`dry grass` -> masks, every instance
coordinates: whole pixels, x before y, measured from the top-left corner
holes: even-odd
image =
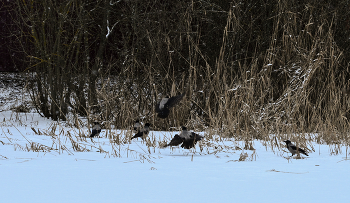
[[[155,152],[156,148],[163,145],[165,141],[149,135],[142,143],[147,147],[141,155],[125,147],[133,135],[127,131],[136,119],[151,123],[153,130],[172,130],[183,125],[197,131],[205,131],[206,140],[199,144],[201,152],[210,152],[209,148],[223,151],[228,147],[222,144],[222,139],[231,138],[236,141],[244,141],[243,150],[254,150],[253,141],[259,140],[272,150],[283,148],[282,141],[287,139],[304,148],[314,151],[312,142],[325,143],[333,146],[331,153],[339,153],[339,147],[343,145],[350,146],[349,129],[350,110],[349,65],[342,50],[337,44],[335,38],[335,22],[336,14],[329,16],[331,12],[317,13],[321,17],[314,18],[315,5],[308,4],[301,10],[293,10],[291,1],[283,0],[272,6],[271,11],[274,15],[268,19],[268,35],[260,37],[260,30],[253,29],[259,16],[248,22],[241,21],[244,17],[244,7],[233,1],[229,10],[221,13],[226,16],[226,24],[221,31],[220,42],[220,49],[214,56],[208,55],[208,51],[203,44],[211,41],[200,41],[208,36],[200,30],[200,26],[193,26],[195,18],[199,16],[204,19],[208,19],[204,10],[196,10],[195,2],[190,3],[177,20],[176,29],[181,30],[174,34],[159,26],[137,30],[138,34],[147,39],[147,43],[140,39],[140,46],[147,46],[146,57],[139,56],[140,47],[123,47],[123,66],[119,67],[120,63],[112,57],[97,70],[88,65],[81,75],[72,74],[71,81],[88,81],[94,85],[83,83],[81,87],[84,97],[90,94],[91,86],[96,87],[96,95],[97,103],[88,102],[89,98],[83,100],[89,128],[94,120],[102,122],[106,133],[100,136],[108,138],[113,146],[113,152],[107,152],[99,147],[97,150],[110,156],[120,157],[123,150],[144,160],[148,160],[147,155]],[[62,143],[69,141],[75,151],[91,151],[93,147],[82,143],[88,142],[82,129],[84,125],[78,108],[72,108],[70,113],[64,116],[68,126],[73,126],[78,130],[77,136],[65,131],[61,125],[58,136],[56,126],[52,126],[48,132],[40,132],[52,137],[59,150],[69,150]],[[182,93],[186,95],[179,105],[172,109],[169,118],[163,120],[156,117],[154,110],[155,104],[165,95],[175,96]],[[38,106],[42,105],[37,87],[30,85],[33,102]],[[77,107],[82,100],[78,93],[70,93],[68,101],[74,101],[72,106]],[[46,108],[57,106],[58,111],[62,112],[62,103],[51,102]],[[155,23],[162,19],[150,15],[144,17]],[[45,149],[41,146],[29,145],[34,150]],[[242,39],[254,42],[237,45]],[[81,68],[81,64],[75,64],[74,72]],[[128,133],[113,133],[114,128]],[[90,81],[92,75],[97,75],[96,81]],[[43,92],[50,92],[50,87]],[[97,63],[103,63],[96,58]],[[77,49],[70,46],[70,50]]]
[[[188,36],[187,43],[190,50],[187,68],[180,74],[172,68],[158,69],[153,63],[146,64],[136,62],[127,67],[118,75],[101,74],[98,83],[98,94],[100,114],[88,115],[88,117],[106,122],[118,129],[125,129],[130,127],[136,118],[152,124],[154,130],[171,130],[175,127],[185,125],[198,131],[205,131],[209,139],[214,134],[224,137],[229,137],[245,141],[244,149],[253,150],[252,141],[256,139],[261,140],[268,146],[273,149],[281,147],[281,141],[288,139],[304,147],[308,147],[313,150],[311,141],[324,142],[328,144],[349,145],[349,117],[350,104],[348,87],[350,83],[345,76],[344,69],[343,52],[335,45],[332,19],[322,19],[316,22],[310,12],[306,10],[298,16],[292,12],[288,12],[287,1],[280,1],[276,13],[281,14],[275,16],[269,47],[265,53],[256,53],[248,60],[234,60],[231,56],[231,50],[227,48],[235,37],[234,32],[243,32],[243,25],[235,15],[237,11],[233,8],[227,13],[227,24],[222,36],[223,43],[215,65],[195,63],[207,59],[201,53],[200,46],[197,41],[190,39],[197,39],[201,37],[199,32],[194,36]],[[154,112],[154,106],[159,99],[166,94],[173,96],[185,92],[185,98],[177,107],[173,109],[168,119],[162,120],[157,118]],[[164,43],[160,37],[149,35],[149,42],[154,45]],[[154,147],[159,146],[153,138],[149,137],[145,142],[146,147]],[[158,56],[157,50],[151,50],[151,58]],[[301,25],[297,21],[301,19],[310,23]],[[318,133],[318,137],[309,137],[310,133]],[[172,53],[170,47],[164,54]],[[138,70],[142,70],[142,74],[136,74]]]

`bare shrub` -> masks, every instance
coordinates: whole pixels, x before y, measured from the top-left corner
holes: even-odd
[[[183,125],[200,130],[206,130],[210,136],[215,132],[223,137],[231,137],[245,141],[245,148],[252,149],[252,140],[259,139],[270,143],[271,148],[278,147],[280,140],[295,134],[320,133],[321,139],[329,143],[350,143],[348,134],[350,114],[349,89],[350,82],[349,65],[349,50],[338,44],[349,33],[341,28],[349,26],[349,18],[340,12],[348,5],[348,1],[339,1],[337,5],[330,1],[263,1],[173,1],[165,2],[156,0],[138,1],[119,1],[112,4],[107,0],[85,3],[79,1],[65,0],[65,3],[49,1],[35,2],[31,5],[16,1],[21,10],[21,21],[26,28],[18,39],[31,40],[31,45],[23,45],[29,59],[29,67],[35,79],[30,87],[33,101],[44,116],[66,120],[69,112],[87,117],[90,123],[94,120],[105,121],[107,128],[127,129],[137,119],[151,123],[154,130],[167,130]],[[155,117],[154,106],[165,95],[174,96],[182,93],[186,95],[179,105],[171,111],[169,118],[162,120]],[[309,138],[298,136],[295,141],[308,147],[310,142]],[[116,144],[124,143],[119,136],[106,135]],[[155,140],[149,139],[146,146],[152,147],[156,146]]]

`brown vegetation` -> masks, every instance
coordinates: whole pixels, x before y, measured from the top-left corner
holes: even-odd
[[[157,129],[168,129],[172,126],[184,125],[202,130],[209,127],[224,136],[238,136],[248,140],[252,138],[270,140],[270,133],[280,135],[298,133],[318,132],[327,143],[342,140],[349,144],[348,136],[350,113],[350,92],[349,55],[350,18],[348,1],[292,1],[286,0],[250,1],[189,1],[135,0],[113,1],[108,0],[80,1],[76,0],[46,1],[17,1],[18,15],[19,42],[27,42],[22,47],[28,60],[27,70],[34,75],[30,88],[33,100],[42,114],[47,117],[66,120],[69,113],[97,118],[119,128],[127,128],[137,117],[151,123]],[[164,95],[176,95],[186,93],[182,103],[172,110],[168,119],[164,121],[156,118],[154,112],[155,103]]]

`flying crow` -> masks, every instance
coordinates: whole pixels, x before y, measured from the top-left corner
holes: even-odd
[[[92,132],[90,136],[92,139],[94,136],[98,136],[99,135],[101,131],[101,127],[99,122],[94,122],[94,127],[92,128]]]
[[[185,94],[180,94],[182,95],[174,96],[169,98],[168,96],[164,98],[156,105],[155,110],[158,115],[159,118],[163,118],[163,119],[168,117],[170,110],[170,108],[174,107],[175,105],[181,101],[184,95]]]
[[[286,144],[286,146],[288,149],[292,154],[293,157],[294,154],[298,154],[301,153],[307,156],[309,155],[305,152],[306,151],[302,149],[298,147],[297,147],[293,144],[292,144],[290,140],[287,140],[283,142],[287,143]]]
[[[196,144],[199,141],[204,137],[193,132],[188,131],[186,127],[182,126],[182,132],[178,135],[177,133],[174,137],[170,142],[164,146],[164,148],[168,146],[177,146],[181,144],[182,143],[181,147],[187,149],[193,148]]]
[[[135,138],[147,136],[149,132],[149,128],[151,124],[150,123],[146,123],[144,128],[138,131],[131,139],[131,140]]]

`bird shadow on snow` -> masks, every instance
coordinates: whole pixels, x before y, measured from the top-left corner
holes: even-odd
[[[281,156],[284,158],[288,160],[291,160],[296,159],[294,160],[303,159],[307,159],[308,157],[299,156],[295,155],[297,156]]]
[[[273,169],[265,171],[268,172],[275,172],[282,173],[297,174],[306,174],[310,172],[292,172],[284,171],[280,171]]]
[[[188,152],[184,152],[183,154],[178,154],[164,153],[166,154],[162,153],[161,155],[165,156],[169,156],[172,157],[170,156],[177,157],[190,157],[188,156],[199,157],[207,155],[205,154],[200,154]]]

